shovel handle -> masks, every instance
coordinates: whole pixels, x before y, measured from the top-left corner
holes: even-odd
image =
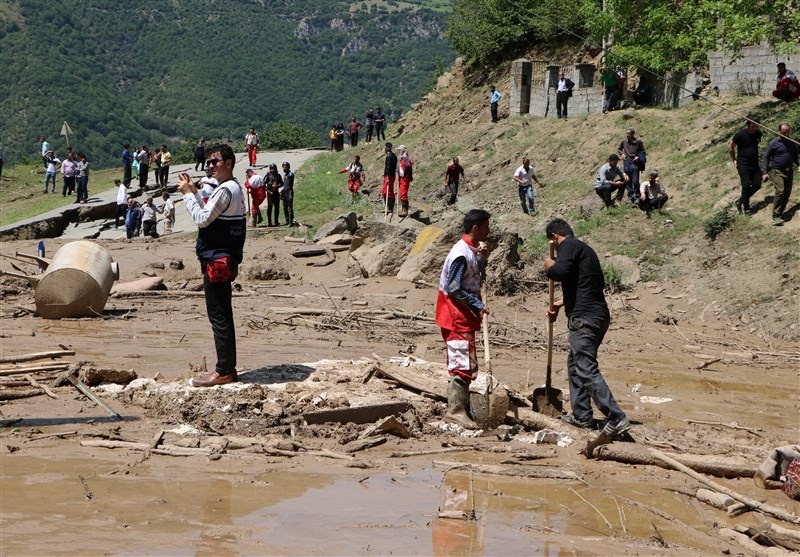
[[[553,332],[554,323],[548,317],[548,336],[547,359],[546,382],[546,389],[548,393],[551,388],[552,362]],[[549,289],[549,309],[552,311],[554,304],[554,295],[555,287],[553,279],[549,279],[548,283]],[[553,241],[549,241],[549,255],[551,259],[555,259],[555,245]]]

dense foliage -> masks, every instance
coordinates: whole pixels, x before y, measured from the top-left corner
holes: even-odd
[[[448,0],[417,0],[410,2],[350,2],[330,0],[178,0],[166,3],[158,0],[59,2],[52,0],[21,0],[5,4],[0,14],[0,62],[4,76],[0,83],[0,145],[5,148],[6,163],[38,156],[39,137],[46,136],[62,154],[66,143],[58,134],[64,120],[73,128],[72,146],[86,151],[95,165],[116,164],[123,144],[180,144],[186,137],[242,137],[252,125],[261,133],[267,125],[283,120],[317,132],[317,144],[323,144],[329,124],[362,115],[369,106],[381,106],[390,119],[397,118],[433,84],[441,67],[449,65],[455,56],[442,36]]]
[[[554,0],[454,0],[453,14],[445,33],[456,51],[470,60],[480,63],[492,63],[517,50],[523,50],[532,43],[568,38],[586,38],[591,44],[599,46],[605,37],[609,41],[617,62],[639,65],[656,72],[705,67],[707,50],[722,49],[735,55],[742,48],[768,40],[778,52],[789,53],[800,39],[800,14],[795,0],[580,0],[567,4]]]

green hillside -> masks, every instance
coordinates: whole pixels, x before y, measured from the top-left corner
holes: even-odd
[[[444,21],[451,2],[429,0],[349,3],[330,0],[177,0],[168,3],[151,0],[136,0],[122,4],[109,0],[65,1],[21,0],[3,3],[0,12],[0,62],[5,72],[0,84],[0,145],[5,148],[6,164],[38,155],[39,137],[44,136],[63,153],[65,139],[58,136],[63,120],[69,123],[74,133],[71,144],[86,151],[96,166],[116,164],[122,144],[174,142],[199,136],[241,139],[250,125],[262,131],[268,123],[288,119],[319,133],[321,144],[331,123],[362,115],[368,106],[381,106],[393,121],[433,85],[443,66],[449,66],[455,57],[443,37]]]

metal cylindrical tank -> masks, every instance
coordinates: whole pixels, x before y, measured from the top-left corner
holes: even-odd
[[[119,279],[119,270],[108,251],[91,241],[76,241],[65,245],[56,251],[49,266],[43,274],[35,291],[35,301],[38,314],[43,318],[56,319],[67,317],[86,317],[99,315],[103,310],[114,280]]]

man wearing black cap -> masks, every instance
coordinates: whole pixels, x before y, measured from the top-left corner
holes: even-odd
[[[397,170],[398,160],[396,155],[392,150],[392,144],[388,141],[385,145],[385,164],[383,176],[382,192],[381,193],[385,206],[385,216],[394,212],[395,196],[394,186]]]

